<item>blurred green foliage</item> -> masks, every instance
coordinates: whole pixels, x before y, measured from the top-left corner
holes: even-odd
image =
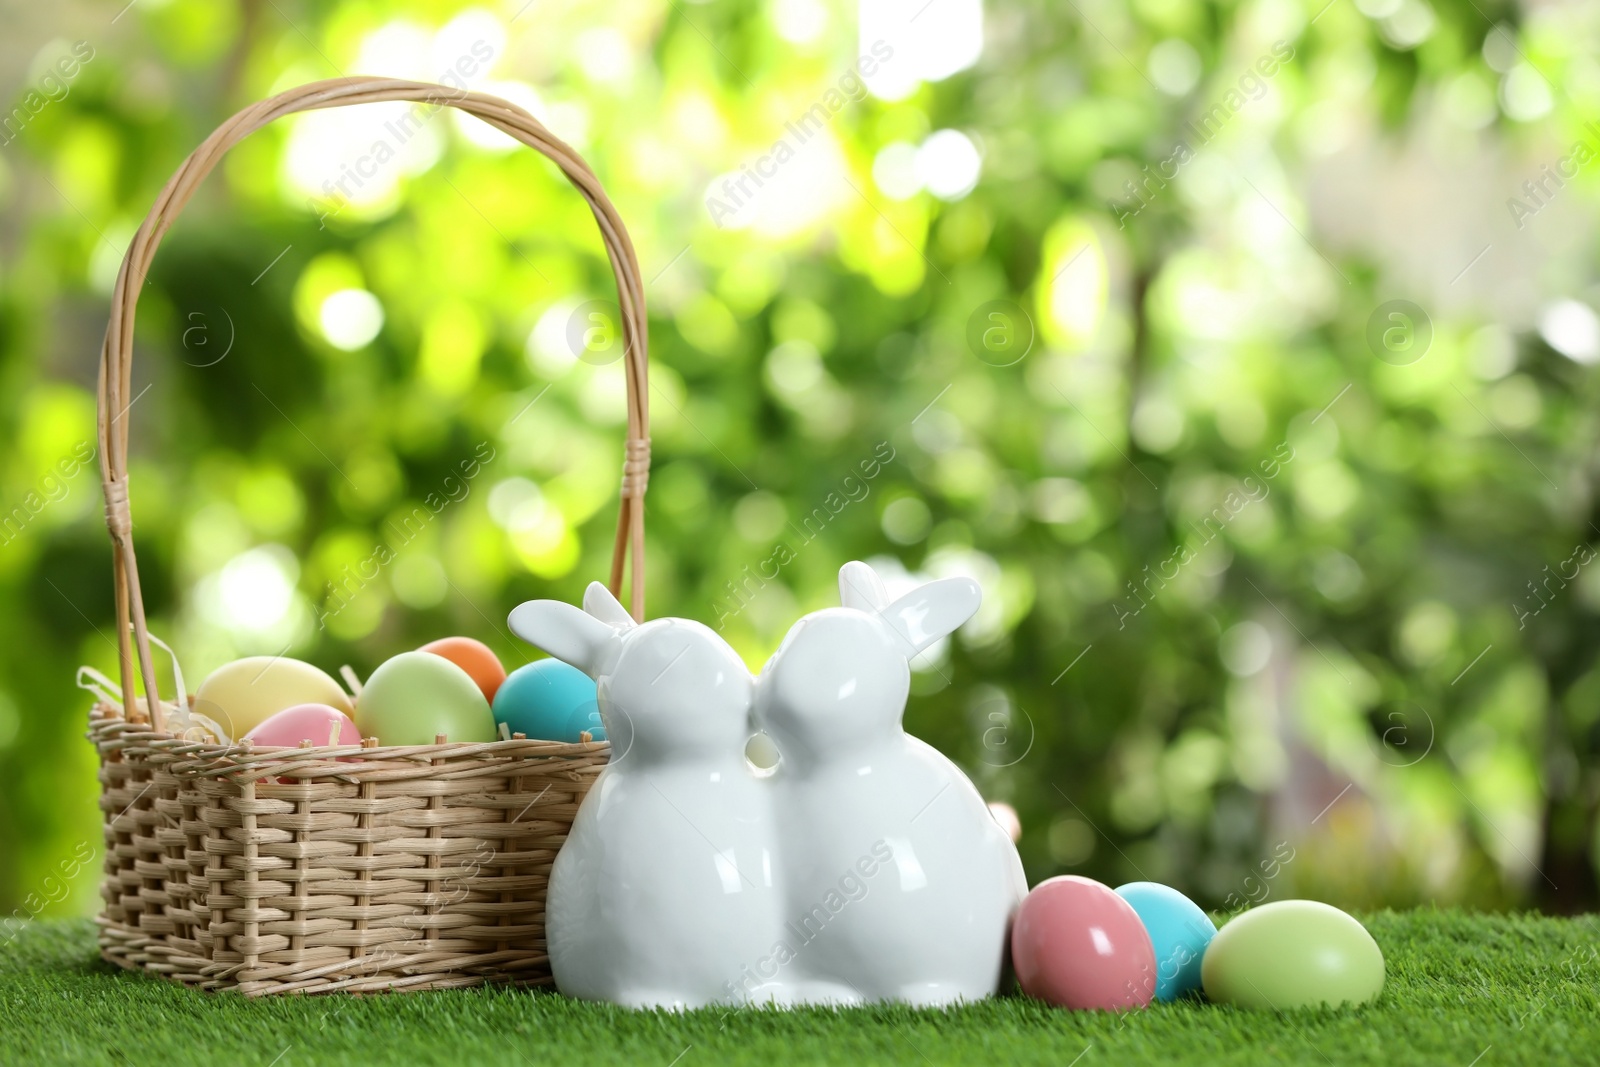
[[[1593,235],[1569,241],[1551,217],[1593,203],[1594,175],[1582,171],[1523,229],[1498,206],[1581,136],[1600,96],[1592,10],[1411,0],[986,4],[975,56],[971,0],[884,4],[865,15],[835,0],[590,5],[146,0],[130,9],[38,12],[6,81],[18,106],[0,160],[6,223],[0,289],[0,598],[0,910],[92,911],[93,869],[60,894],[40,888],[78,844],[100,841],[80,663],[115,674],[109,556],[95,477],[93,383],[111,283],[130,235],[182,157],[234,110],[284,87],[351,72],[439,79],[467,56],[472,86],[523,101],[584,153],[628,221],[650,286],[653,470],[648,499],[649,610],[716,624],[756,669],[802,612],[836,603],[837,567],[862,557],[894,576],[972,573],[987,591],[981,615],[917,672],[907,726],[964,764],[987,796],[1018,808],[1028,873],[1167,880],[1212,906],[1296,894],[1364,906],[1434,900],[1571,910],[1595,906],[1599,568],[1585,568],[1594,536]],[[589,213],[550,163],[443,113],[405,129],[401,110],[372,107],[298,117],[254,135],[222,165],[167,238],[141,302],[130,492],[152,627],[178,651],[190,684],[235,655],[281,652],[365,674],[389,655],[454,632],[485,639],[513,666],[532,657],[500,621],[521,599],[578,597],[608,566],[624,428],[620,364],[574,358],[573,337],[603,348],[611,277]],[[1439,241],[1472,206],[1421,197],[1385,161],[1416,148],[1452,180],[1492,169],[1484,244]],[[329,596],[383,544],[397,557],[352,597]],[[69,79],[54,64],[80,39],[93,51]]]

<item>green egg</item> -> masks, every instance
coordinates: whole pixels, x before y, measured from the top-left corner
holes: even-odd
[[[1309,900],[1288,900],[1265,904],[1241,914],[1224,925],[1206,949],[1202,964],[1202,985],[1209,1000],[1249,1009],[1276,1010],[1324,1004],[1363,1004],[1377,997],[1385,981],[1385,963],[1379,946],[1357,920],[1333,906]]]
[[[449,742],[472,743],[495,741],[498,737],[491,709],[480,688],[465,671],[444,657],[416,650],[395,656],[378,667],[364,685],[356,703],[355,721],[363,737],[376,736],[384,746],[432,745],[439,734],[446,735]]]

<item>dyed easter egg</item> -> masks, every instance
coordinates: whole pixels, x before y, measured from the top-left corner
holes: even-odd
[[[1208,945],[1217,932],[1215,925],[1201,908],[1176,889],[1153,882],[1143,881],[1125,884],[1114,891],[1134,908],[1151,940],[1155,955],[1156,967],[1155,1000],[1169,1002],[1201,989],[1202,960]]]
[[[1018,909],[1011,936],[1013,966],[1024,993],[1058,1006],[1082,1010],[1122,1010],[1149,1005],[1155,990],[1155,955],[1151,940],[1133,907],[1104,884],[1080,876],[1066,875],[1045,880],[1031,891]]]
[[[398,654],[380,665],[365,683],[357,702],[355,721],[362,736],[376,736],[384,746],[431,745],[441,733],[454,743],[491,742],[498,738],[488,702],[472,677],[448,659],[428,652],[416,651]]]
[[[500,660],[488,646],[474,639],[465,637],[450,637],[437,640],[422,646],[420,650],[440,656],[454,663],[469,675],[479,687],[486,699],[492,703],[499,687],[506,679],[507,674]]]
[[[335,679],[313,665],[285,657],[254,656],[236,660],[218,667],[200,685],[195,694],[195,711],[216,721],[233,738],[242,737],[280,711],[304,704],[324,704],[347,714],[353,710],[350,698]]]
[[[296,747],[304,740],[310,740],[315,747],[358,745],[362,739],[353,720],[343,712],[324,704],[307,703],[283,710],[269,717],[246,734],[244,739],[262,746]]]
[[[1385,964],[1379,945],[1356,919],[1331,905],[1307,900],[1284,900],[1261,905],[1234,918],[1222,927],[1207,949],[1202,962],[1203,990],[1211,1000],[1244,1008],[1276,1010],[1323,1004],[1365,1003],[1377,997],[1385,981]]]
[[[497,692],[493,707],[495,723],[505,723],[510,733],[521,733],[530,738],[564,742],[578,742],[582,731],[589,731],[592,740],[606,740],[605,732],[598,713],[596,682],[576,668],[556,659],[544,659],[521,667],[511,673]]]

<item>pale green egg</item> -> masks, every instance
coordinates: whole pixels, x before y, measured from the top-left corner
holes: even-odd
[[[384,746],[434,745],[436,735],[445,735],[450,743],[486,743],[497,739],[496,723],[481,689],[465,671],[449,660],[429,652],[415,651],[399,654],[380,665],[368,679],[359,696],[354,718],[363,737],[376,736]]]
[[[1317,1005],[1362,1004],[1377,998],[1385,981],[1385,962],[1378,944],[1357,920],[1333,906],[1309,900],[1287,900],[1265,904],[1240,914],[1222,927],[1206,948],[1202,963],[1203,989],[1210,1000],[1244,1008],[1276,1010]]]

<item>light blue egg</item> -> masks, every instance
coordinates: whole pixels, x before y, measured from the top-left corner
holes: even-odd
[[[1177,1000],[1201,988],[1203,955],[1218,930],[1207,914],[1184,894],[1168,886],[1146,881],[1125,884],[1115,890],[1136,912],[1144,925],[1154,947],[1157,965],[1156,1000],[1166,1002]]]
[[[505,723],[510,733],[521,733],[530,738],[564,742],[579,742],[581,731],[589,731],[593,740],[605,740],[606,736],[598,711],[596,682],[579,670],[556,659],[544,659],[521,667],[510,673],[496,692],[492,707],[495,723]]]

